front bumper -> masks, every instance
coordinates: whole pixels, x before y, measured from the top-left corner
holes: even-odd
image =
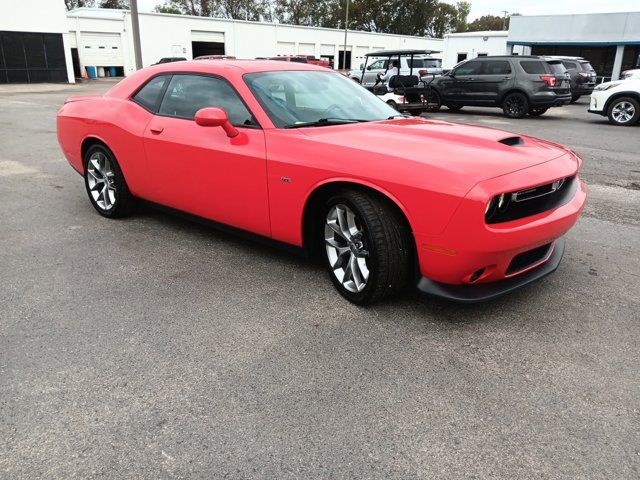
[[[459,296],[459,302],[470,296],[469,302],[492,298],[534,281],[556,269],[548,267],[560,259],[564,244],[561,239],[577,221],[586,201],[586,188],[577,175],[580,160],[571,153],[554,160],[479,183],[468,193],[443,231],[430,235],[422,235],[415,233],[420,271],[425,280],[421,280],[421,290],[454,299]],[[487,200],[497,193],[514,191],[572,176],[576,176],[565,199],[552,209],[518,219],[490,224],[485,223],[484,216]],[[516,268],[517,259],[550,245],[552,249],[545,258],[536,258],[524,266]],[[481,293],[464,293],[474,291]]]
[[[606,115],[605,107],[609,94],[605,91],[593,91],[591,94],[589,108],[587,112],[602,115]]]
[[[454,285],[436,282],[423,277],[419,281],[417,285],[418,291],[429,296],[433,296],[460,303],[475,303],[493,300],[537,281],[554,272],[558,267],[564,254],[565,244],[565,238],[561,237],[554,242],[552,253],[546,261],[540,265],[517,276],[490,283],[463,285]]]

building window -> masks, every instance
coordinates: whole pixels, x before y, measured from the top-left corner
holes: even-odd
[[[459,63],[467,59],[468,55],[467,53],[458,53],[457,56],[457,63]]]
[[[480,57],[484,57],[488,56],[488,53],[478,53],[478,55],[476,56]]]

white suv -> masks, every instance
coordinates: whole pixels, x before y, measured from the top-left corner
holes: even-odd
[[[412,65],[410,64],[411,60],[409,56],[405,55],[400,55],[401,67],[399,73],[401,75],[409,75],[412,70],[414,75],[424,78],[432,76],[437,76],[442,74],[442,60],[425,55],[418,55],[414,56]],[[362,78],[362,86],[372,86],[376,83],[377,73],[384,74],[386,71],[390,60],[397,60],[399,56],[376,58],[370,56],[368,65],[363,75],[362,69],[348,71],[348,77],[360,83]]]
[[[622,126],[628,126],[636,124],[640,118],[640,79],[632,79],[621,81],[608,82],[597,85],[591,95],[591,100],[588,112],[607,116],[611,124]]]

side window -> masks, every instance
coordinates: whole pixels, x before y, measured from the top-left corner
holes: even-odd
[[[478,61],[470,61],[462,65],[455,69],[455,75],[459,76],[470,75],[476,75],[480,73],[482,66],[482,62]]]
[[[158,113],[162,115],[189,119],[193,119],[198,110],[208,107],[220,107],[226,112],[231,124],[238,126],[255,125],[252,116],[238,95],[226,81],[218,78],[198,75],[187,75],[179,74],[172,77],[161,104]]]
[[[575,63],[567,61],[562,61],[562,63],[567,70],[577,70],[577,66]]]
[[[155,77],[150,80],[132,97],[134,101],[148,110],[155,112],[157,108],[160,94],[168,78],[169,77],[165,75]]]
[[[385,69],[387,64],[388,60],[381,59],[372,63],[370,66],[371,69]]]
[[[548,73],[546,68],[544,62],[536,60],[529,61],[520,61],[520,64],[524,71],[529,74],[544,74]]]
[[[483,62],[483,67],[482,74],[489,75],[507,75],[511,73],[511,67],[509,61],[503,60],[491,60]]]

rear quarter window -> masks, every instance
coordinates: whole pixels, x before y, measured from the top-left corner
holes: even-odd
[[[560,62],[548,62],[548,64],[550,68],[552,73],[558,74],[562,74],[566,72],[567,70],[564,65]]]
[[[530,60],[528,61],[524,60],[520,61],[520,65],[524,71],[528,74],[544,74],[548,73],[547,67],[545,66],[545,62],[538,60]]]
[[[150,111],[155,113],[159,103],[160,97],[168,77],[167,75],[163,75],[152,78],[132,97],[133,101]]]
[[[583,71],[588,72],[595,72],[594,68],[592,66],[589,62],[580,62],[580,64],[582,68]]]

